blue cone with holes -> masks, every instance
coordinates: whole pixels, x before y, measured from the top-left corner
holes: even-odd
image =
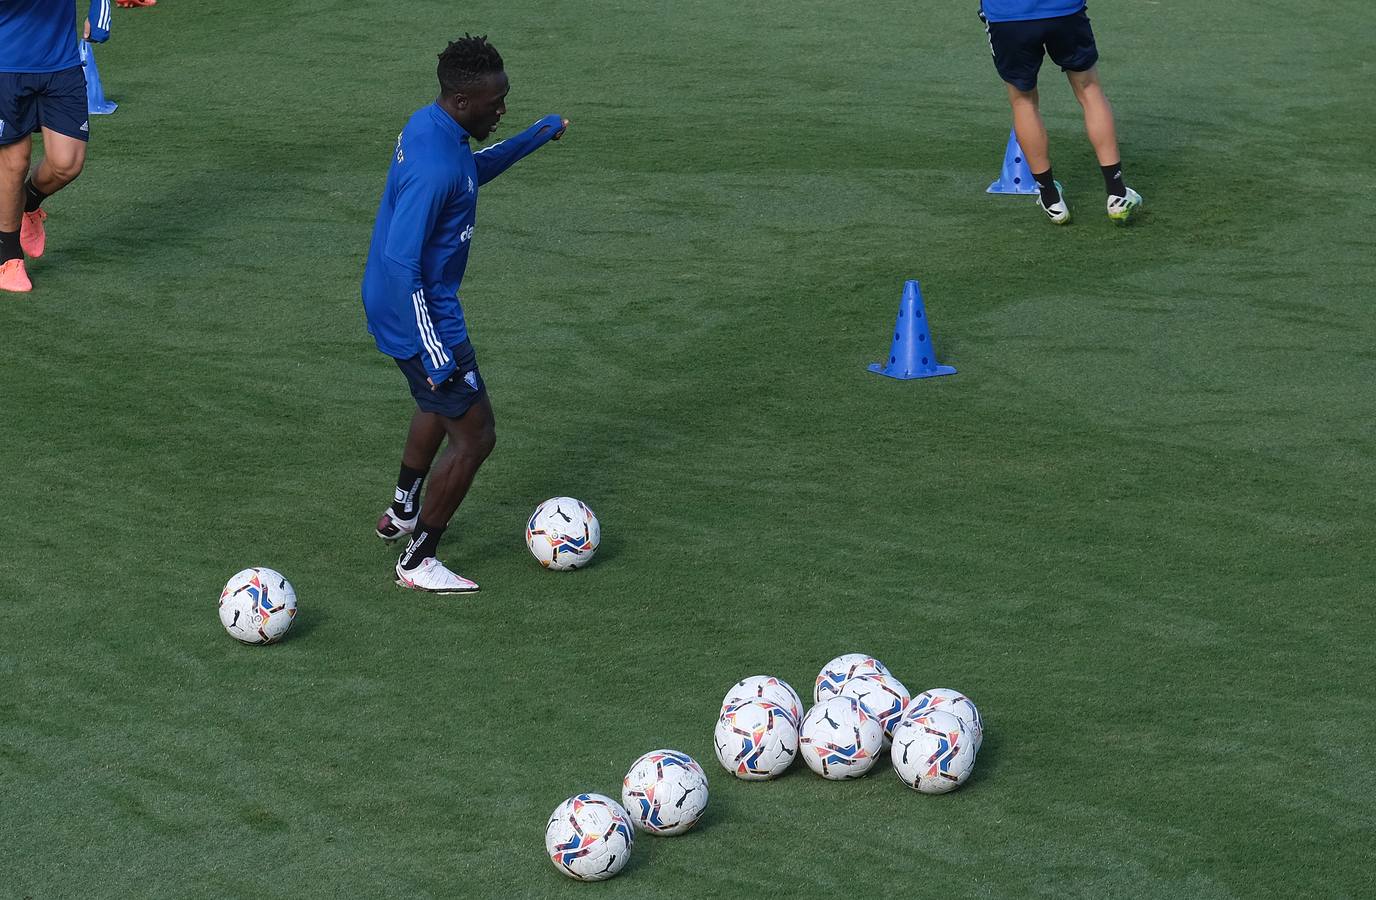
[[[95,115],[110,115],[118,108],[116,103],[107,99],[104,93],[103,87],[97,67],[93,50],[87,40],[78,41],[81,60],[87,84],[88,113]]]
[[[938,364],[933,349],[931,335],[918,280],[909,280],[905,284],[895,325],[893,339],[887,364],[869,364],[869,371],[902,380],[957,374],[954,367]]]
[[[1000,175],[987,189],[987,193],[1028,195],[1038,193],[1038,187],[1027,163],[1014,131],[1010,130],[1010,134]]]

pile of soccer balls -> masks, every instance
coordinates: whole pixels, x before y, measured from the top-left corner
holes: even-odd
[[[284,638],[297,612],[296,591],[281,573],[267,567],[250,567],[233,575],[223,588],[219,601],[219,615],[222,625],[231,636],[245,644],[270,644]],[[557,571],[570,571],[588,565],[600,545],[600,523],[590,508],[579,500],[567,497],[554,497],[540,504],[526,523],[525,540],[528,549],[542,567]]]
[[[861,777],[891,748],[892,766],[902,782],[923,793],[939,794],[953,790],[969,779],[983,736],[983,722],[974,703],[958,691],[938,687],[913,696],[882,662],[865,654],[849,653],[830,660],[815,679],[814,704],[804,716],[801,698],[785,680],[769,675],[752,676],[736,683],[723,698],[714,735],[715,754],[722,767],[743,780],[768,780],[784,772],[800,752],[808,767],[825,778],[837,780]],[[585,793],[572,796],[555,809],[546,826],[546,851],[554,865],[564,874],[581,881],[606,880],[622,870],[629,858],[638,828],[659,835],[681,834],[698,821],[707,804],[708,784],[702,768],[688,755],[672,750],[657,750],[638,758],[623,781],[621,804],[603,794]]]
[[[800,752],[808,767],[824,778],[839,780],[864,776],[890,746],[892,766],[902,781],[922,793],[945,793],[962,785],[971,774],[983,736],[983,723],[975,704],[960,692],[945,688],[930,689],[914,697],[880,660],[853,652],[830,660],[818,675],[814,688],[814,705],[803,715],[799,696],[784,680],[769,675],[753,676],[736,683],[723,700],[714,736],[715,753],[724,768],[743,780],[766,780],[781,774]]]
[[[599,881],[612,877],[624,868],[632,851],[637,828],[662,836],[683,834],[697,823],[706,807],[709,794],[706,775],[701,766],[687,754],[662,748],[645,754],[635,761],[623,780],[621,803],[599,793],[582,793],[567,799],[552,812],[545,829],[546,852],[553,863],[563,874],[580,881]]]

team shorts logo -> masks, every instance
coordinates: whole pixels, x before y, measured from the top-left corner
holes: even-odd
[[[461,232],[459,238],[461,244],[470,240],[474,232],[474,225],[470,224]]]
[[[474,391],[478,390],[478,379],[476,370],[471,370],[463,375],[463,379]]]

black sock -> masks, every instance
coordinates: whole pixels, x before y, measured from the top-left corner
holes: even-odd
[[[436,555],[438,544],[446,528],[442,527],[436,528],[420,522],[409,544],[399,559],[399,563],[403,569],[412,570],[416,568],[426,559]]]
[[[400,469],[391,510],[396,517],[407,520],[415,518],[419,505],[419,497],[422,485],[427,472],[410,468],[403,464]]]
[[[1121,162],[1101,167],[1107,192],[1109,196],[1125,197],[1126,193],[1121,170]]]
[[[1052,173],[1052,169],[1048,168],[1044,173],[1032,173],[1038,185],[1043,206],[1049,207],[1061,201],[1061,195],[1056,187]]]
[[[12,259],[23,259],[23,252],[19,240],[20,231],[7,232],[0,230],[0,262],[7,262]]]
[[[25,212],[33,212],[39,209],[41,204],[49,195],[38,190],[34,186],[31,178],[25,181]]]

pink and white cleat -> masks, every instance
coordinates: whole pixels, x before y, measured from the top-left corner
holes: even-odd
[[[450,594],[473,593],[479,591],[479,585],[451,571],[435,557],[427,557],[414,569],[403,569],[399,561],[396,566],[397,584],[410,589],[439,594]]]
[[[378,537],[389,543],[395,541],[401,537],[414,533],[419,519],[419,512],[410,520],[399,518],[389,506],[379,519],[375,531]]]
[[[32,212],[23,213],[20,232],[20,242],[22,250],[27,256],[35,259],[44,256],[46,237],[44,222],[47,216],[46,212],[41,208]]]

